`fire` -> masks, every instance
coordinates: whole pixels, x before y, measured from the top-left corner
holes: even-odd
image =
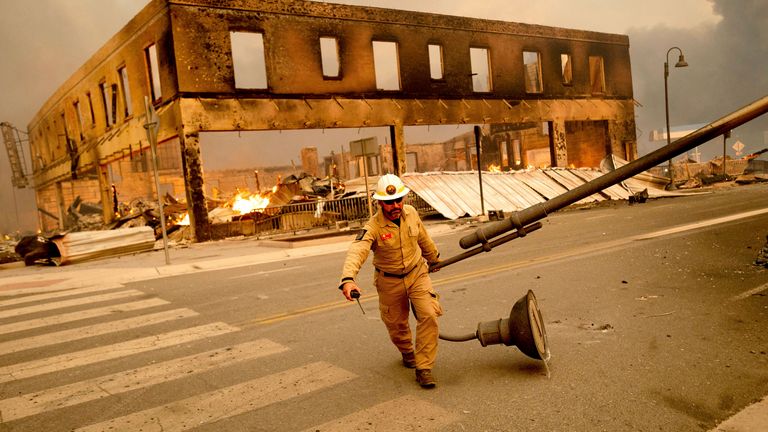
[[[492,164],[488,166],[487,169],[490,172],[501,172],[501,167],[498,165]]]
[[[269,198],[258,195],[251,195],[246,192],[241,192],[236,195],[232,204],[232,209],[242,214],[247,214],[256,211],[264,210],[269,204]]]
[[[184,215],[180,221],[176,222],[177,225],[189,226],[190,224],[190,218],[188,213],[184,213]]]

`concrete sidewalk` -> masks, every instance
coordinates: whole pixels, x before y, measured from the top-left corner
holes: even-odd
[[[290,259],[345,252],[357,233],[351,233],[303,240],[299,237],[267,240],[243,237],[179,246],[169,247],[169,258],[170,264],[166,264],[162,241],[158,241],[154,251],[99,259],[60,266],[24,266],[23,262],[0,265],[0,297],[28,291],[37,286],[43,291],[60,290],[98,285],[116,285],[150,279],[275,262]],[[434,237],[454,232],[458,229],[453,225],[444,223],[425,224],[429,233]]]

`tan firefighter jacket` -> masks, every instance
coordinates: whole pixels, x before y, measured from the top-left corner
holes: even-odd
[[[366,223],[363,230],[353,242],[348,251],[344,264],[341,279],[341,284],[347,281],[354,280],[371,250],[374,252],[373,263],[374,267],[388,276],[403,277],[422,263],[422,259],[426,259],[428,264],[438,263],[439,253],[434,243],[426,231],[416,209],[409,205],[404,205],[401,213],[399,226],[395,223],[385,218],[380,210]]]

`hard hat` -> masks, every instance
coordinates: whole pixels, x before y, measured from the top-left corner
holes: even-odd
[[[398,176],[391,174],[387,174],[380,177],[378,181],[376,190],[373,196],[374,199],[379,200],[391,200],[406,196],[410,191]]]

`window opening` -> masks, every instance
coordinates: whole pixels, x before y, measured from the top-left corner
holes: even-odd
[[[113,123],[112,122],[112,105],[109,100],[110,96],[110,88],[106,85],[107,84],[103,82],[99,84],[102,103],[103,111],[104,109],[106,127],[110,127]]]
[[[473,92],[491,92],[491,83],[490,68],[489,53],[488,49],[482,48],[470,48],[470,57],[472,76]]]
[[[399,73],[398,47],[396,42],[377,41],[373,41],[374,69],[377,90],[400,90],[401,88]]]
[[[501,166],[504,167],[508,167],[509,165],[508,143],[506,140],[502,140],[499,145]]]
[[[234,73],[235,88],[242,89],[267,89],[267,79],[264,42],[262,33],[246,32],[230,32],[230,40],[232,52],[232,58]]]
[[[340,59],[337,39],[333,37],[320,37],[320,45],[322,68],[322,73],[325,78],[338,78],[340,75]]]
[[[537,52],[524,51],[523,56],[525,72],[525,88],[527,93],[540,93],[543,91],[540,61],[540,54]]]
[[[117,122],[117,114],[118,88],[117,84],[111,84],[111,119],[113,125]]]
[[[364,157],[368,160],[363,162],[363,157],[357,158],[357,171],[361,177],[364,175],[366,163],[367,163],[368,172],[367,176],[377,176],[381,174],[380,165],[380,157],[377,155],[370,155]]]
[[[68,130],[65,113],[61,111],[60,118],[61,118],[62,132],[61,136],[64,140],[65,146],[69,151],[70,145],[70,139],[69,135]]]
[[[434,80],[440,80],[444,78],[443,48],[441,45],[429,44],[428,46],[430,69],[430,78]]]
[[[520,139],[512,139],[512,145],[514,165],[517,169],[522,167],[522,147]]]
[[[170,141],[157,146],[157,166],[159,170],[181,169],[181,161],[179,156],[180,152],[178,141]]]
[[[151,97],[153,102],[160,100],[162,96],[160,82],[160,77],[158,63],[157,49],[154,43],[145,49],[146,63],[147,63]]]
[[[118,73],[120,77],[120,81],[122,93],[122,100],[124,108],[124,117],[128,117],[132,115],[131,97],[130,88],[127,71],[127,68],[124,66],[118,69]]]
[[[562,83],[565,85],[572,85],[572,62],[570,54],[561,54],[561,63]]]
[[[590,79],[591,89],[592,93],[605,93],[605,86],[604,67],[603,58],[599,56],[590,56],[589,59],[590,75]]]
[[[83,117],[81,107],[79,100],[76,100],[73,105],[76,115],[76,121],[78,133],[80,140],[82,141],[84,137],[83,132]]]
[[[90,118],[90,123],[92,126],[95,125],[95,117],[92,100],[90,92],[86,92],[86,96],[88,103]]]

